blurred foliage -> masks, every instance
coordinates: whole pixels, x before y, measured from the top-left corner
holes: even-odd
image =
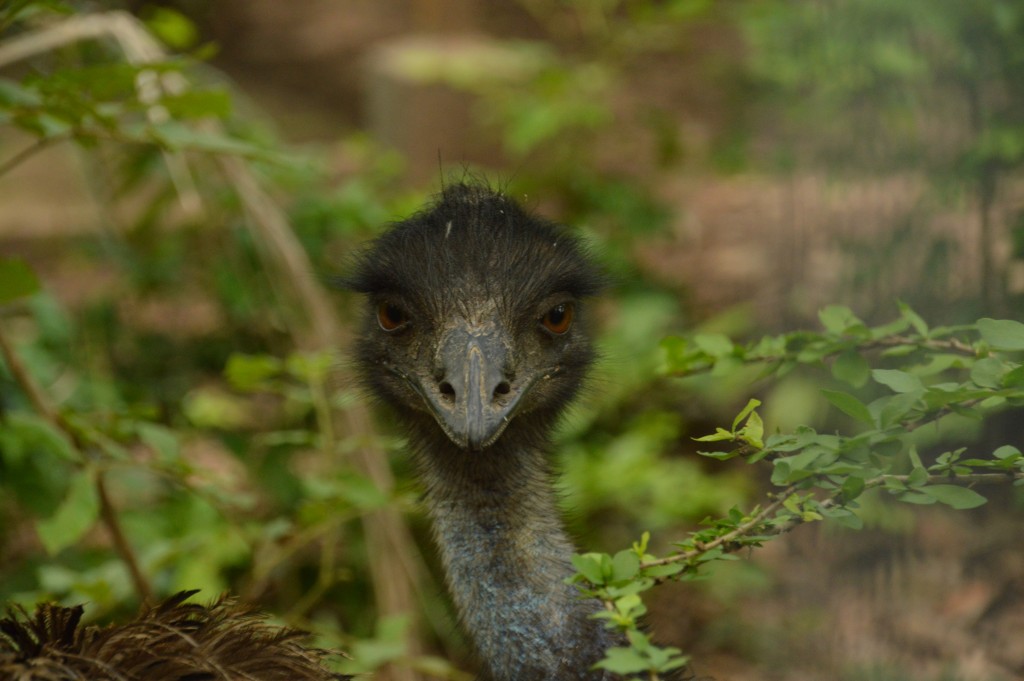
[[[479,124],[493,135],[511,167],[530,167],[530,173],[514,173],[509,185],[518,192],[556,202],[563,216],[593,235],[613,274],[631,282],[642,282],[646,274],[629,263],[628,255],[637,241],[666,229],[673,214],[644,181],[651,176],[678,168],[683,159],[683,142],[668,104],[629,97],[630,80],[642,77],[647,58],[682,51],[691,43],[695,25],[711,15],[715,4],[706,0],[575,0],[571,2],[524,0],[519,4],[543,34],[535,39],[491,39],[469,59],[463,54],[418,55],[408,63],[409,75],[419,81],[442,84],[474,94]],[[623,128],[636,132],[625,153],[615,153]]]
[[[0,77],[0,179],[46,147],[71,143],[80,151],[105,224],[100,235],[81,240],[87,257],[116,275],[110,289],[81,308],[66,311],[22,259],[0,257],[0,334],[7,349],[0,371],[0,601],[88,603],[91,617],[131,611],[147,585],[158,595],[200,587],[208,597],[228,588],[356,655],[347,671],[368,671],[396,660],[437,678],[463,678],[452,665],[428,656],[409,659],[402,643],[408,620],[376,618],[359,517],[384,505],[399,508],[426,537],[399,441],[376,435],[401,477],[396,493],[386,495],[353,469],[347,455],[366,443],[337,428],[335,417],[360,399],[353,387],[333,380],[339,357],[302,350],[280,274],[267,269],[244,202],[219,161],[237,158],[287,211],[291,227],[326,282],[357,244],[422,204],[426,191],[402,186],[402,160],[356,133],[329,147],[289,149],[253,114],[240,113],[236,95],[204,61],[212,52],[187,18],[165,7],[144,13],[150,31],[180,55],[142,62],[128,58],[111,37],[59,45]],[[612,653],[603,665],[614,672],[656,675],[685,663],[679,650],[658,648],[636,628],[645,587],[669,576],[687,576],[739,546],[759,545],[773,528],[830,517],[854,526],[872,485],[906,501],[966,507],[978,502],[977,493],[932,478],[1020,469],[1020,453],[1001,447],[989,458],[953,448],[928,458],[936,443],[910,425],[955,411],[978,415],[1020,403],[1019,325],[991,319],[965,328],[931,329],[906,306],[893,324],[872,328],[838,305],[822,312],[824,330],[738,343],[723,331],[750,331],[734,314],[707,321],[685,339],[668,335],[689,321],[678,293],[662,291],[635,263],[636,245],[664,230],[674,215],[648,181],[681,167],[686,147],[665,106],[622,97],[653,56],[678,52],[719,8],[706,0],[523,0],[522,6],[549,35],[506,43],[491,58],[429,65],[421,75],[477,94],[481,122],[495,133],[512,166],[531,168],[510,180],[510,191],[545,201],[588,234],[619,284],[603,307],[602,370],[557,434],[567,506],[588,546],[613,548],[651,528],[661,536],[618,553],[578,556],[581,581],[609,603],[608,622],[628,632],[632,647]],[[787,171],[805,153],[833,159],[889,154],[909,165],[932,153],[979,188],[1021,165],[1019,59],[1022,13],[1014,3],[849,3],[739,2],[735,21],[749,32],[751,80],[778,114],[778,157]],[[18,0],[0,8],[0,43],[63,27],[82,12],[69,2]],[[948,129],[919,124],[937,96],[960,83],[981,83],[957,100],[984,113],[956,149],[932,143]],[[735,446],[706,460],[688,456],[707,422],[746,402],[753,386],[770,394],[712,437]],[[723,472],[715,457],[770,462],[770,482],[787,490],[763,508],[742,512],[760,479],[732,461]],[[605,150],[621,128],[644,130],[643,171]],[[437,585],[425,606],[438,646],[460,651]],[[662,564],[667,534],[710,518]],[[897,122],[890,140],[871,135],[880,119]],[[824,434],[839,426],[861,428],[852,436]],[[832,154],[847,143],[864,154]],[[827,34],[841,16],[849,30]],[[110,535],[121,531],[130,554]]]
[[[237,158],[290,208],[293,225],[326,282],[355,242],[423,198],[396,185],[400,161],[357,136],[340,144],[354,176],[338,184],[328,168],[333,149],[288,150],[264,124],[236,114],[232,94],[215,73],[199,65],[210,49],[169,57],[133,54],[114,29],[78,43],[70,22],[81,16],[68,3],[7,3],[0,12],[5,40],[30,40],[43,34],[60,44],[33,57],[28,67],[0,78],[0,179],[47,146],[71,142],[82,152],[89,186],[106,222],[98,236],[81,240],[80,251],[113,276],[111,288],[71,314],[61,307],[21,259],[0,260],[5,360],[0,367],[0,600],[27,603],[46,599],[87,604],[92,617],[130,612],[141,597],[167,595],[188,584],[210,597],[229,589],[317,632],[328,647],[363,649],[382,636],[393,643],[395,627],[377,629],[358,518],[383,504],[411,505],[405,492],[391,499],[354,471],[344,453],[359,444],[333,427],[334,414],[352,404],[352,387],[329,381],[339,358],[301,351],[292,330],[288,300],[260,253],[267,247],[252,229],[243,199],[222,158]],[[151,30],[178,49],[193,49],[196,31],[189,20],[169,9],[150,14]],[[423,658],[439,678],[458,674],[451,666]],[[374,665],[401,657],[376,655]],[[345,601],[346,608],[324,608],[331,601]]]
[[[869,171],[907,167],[966,177],[1012,169],[1024,162],[1024,86],[1018,76],[1024,60],[1024,11],[1016,1],[992,0],[964,3],[953,0],[898,2],[830,0],[812,4],[781,1],[752,3],[742,12],[743,26],[758,59],[750,61],[754,77],[767,89],[784,144],[779,150],[812,155],[814,161],[842,169],[860,168]]]
[[[997,200],[1024,166],[1024,7],[1014,0],[982,0],[966,3],[955,0],[910,0],[894,4],[878,0],[830,0],[812,3],[773,1],[744,3],[739,22],[756,57],[750,60],[751,77],[773,127],[770,144],[775,167],[785,169],[820,167],[843,176],[907,172],[924,174],[935,188],[931,210],[966,199],[978,218],[982,306],[1006,314],[1007,261],[998,256],[1003,230],[1015,233],[1014,214],[1004,223],[994,214]],[[942,272],[942,242],[931,245],[936,249],[935,272]],[[920,229],[911,231],[916,245],[927,245],[928,237]],[[895,253],[895,242],[886,251]]]
[[[87,604],[92,618],[128,612],[149,591],[161,596],[187,586],[211,595],[227,589],[261,602],[289,622],[316,630],[326,644],[360,653],[346,668],[367,670],[398,660],[439,678],[458,678],[458,671],[434,658],[405,659],[402,620],[375,622],[359,517],[386,504],[412,513],[418,504],[407,480],[390,496],[353,471],[345,454],[362,443],[337,429],[333,416],[357,399],[351,387],[331,380],[338,357],[301,351],[291,333],[287,298],[261,257],[261,237],[249,227],[243,199],[219,162],[226,155],[241,159],[287,208],[293,229],[326,281],[358,242],[422,204],[424,193],[401,188],[401,160],[356,134],[331,149],[287,150],[267,127],[238,113],[230,88],[201,62],[209,53],[186,18],[166,9],[148,13],[149,29],[167,44],[191,53],[160,59],[132,59],[113,35],[42,52],[22,71],[0,78],[0,124],[4,129],[0,178],[50,145],[71,143],[83,152],[90,189],[108,221],[99,237],[83,241],[85,255],[115,274],[112,290],[71,313],[61,308],[22,260],[4,259],[0,265],[3,336],[11,352],[2,370],[3,418],[0,442],[0,600],[27,603],[46,599]],[[658,338],[679,319],[679,302],[646,285],[628,290],[613,311],[623,323],[602,342],[614,359],[599,380],[603,385],[561,430],[572,503],[589,517],[614,516],[619,536],[724,509],[748,486],[742,479],[718,480],[677,456],[686,427],[673,412],[673,392],[666,386],[653,412],[645,396],[657,373]],[[611,219],[655,227],[666,213],[622,178],[590,176],[561,177],[548,196],[572,194],[570,218],[613,213],[592,235],[607,244],[617,237]],[[60,34],[78,14],[64,3],[24,3],[4,8],[5,39]],[[552,124],[542,118],[500,122],[526,151],[562,132],[587,128],[584,116]],[[536,106],[555,112],[578,85],[574,73],[550,74],[529,82]],[[596,474],[595,462],[633,472],[631,485],[610,489]],[[632,270],[625,248],[607,248],[612,270]],[[659,475],[654,465],[660,453],[672,458],[670,476]],[[428,602],[430,621],[444,622],[443,604]],[[340,155],[349,169],[339,182],[330,164]],[[674,489],[685,481],[698,492],[684,502]],[[542,172],[548,180],[580,164]],[[389,451],[399,451],[400,442],[380,438]],[[645,489],[654,482],[661,490],[651,499]],[[37,385],[39,400],[24,391]],[[433,636],[451,636],[444,625]]]

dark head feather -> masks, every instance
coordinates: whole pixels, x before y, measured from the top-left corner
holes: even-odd
[[[520,205],[503,194],[481,185],[458,184],[444,189],[428,208],[396,224],[377,239],[358,257],[353,273],[341,282],[348,288],[361,293],[381,295],[393,294],[415,300],[425,307],[434,307],[456,288],[464,295],[465,289],[515,283],[516,305],[528,305],[552,291],[561,291],[580,298],[595,295],[604,286],[603,276],[593,265],[579,239],[557,224],[527,213]],[[491,291],[479,291],[484,294],[505,292],[496,287]]]

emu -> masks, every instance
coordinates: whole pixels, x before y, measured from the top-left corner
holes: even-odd
[[[590,669],[618,639],[592,616],[601,606],[596,600],[581,600],[575,587],[564,582],[571,574],[572,545],[561,524],[551,483],[552,471],[548,452],[551,427],[579,389],[595,355],[586,328],[585,300],[600,290],[603,278],[578,241],[560,227],[531,215],[503,195],[480,186],[461,184],[445,189],[431,208],[391,227],[362,254],[346,286],[366,296],[364,320],[356,354],[361,376],[370,393],[394,412],[407,431],[449,587],[459,618],[493,681],[597,680],[603,673]]]
[[[577,239],[557,225],[532,216],[502,194],[481,186],[461,184],[446,188],[431,207],[391,227],[359,255],[343,285],[365,296],[365,312],[355,354],[358,370],[369,393],[392,410],[408,434],[454,605],[491,681],[598,681],[611,677],[592,668],[620,638],[591,616],[602,607],[596,600],[584,600],[570,583],[572,546],[558,514],[549,453],[551,428],[578,391],[594,358],[584,302],[600,290],[603,278]],[[105,629],[79,626],[80,609],[40,606],[34,614],[0,620],[0,676],[29,681],[70,678],[164,679],[168,681],[207,679],[330,679],[319,652],[300,647],[294,633],[254,621],[252,613],[223,602],[207,607],[183,604],[186,593],[144,612],[137,621]]]

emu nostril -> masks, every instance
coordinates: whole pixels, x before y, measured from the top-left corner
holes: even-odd
[[[448,381],[444,381],[439,385],[439,389],[441,393],[448,402],[454,401],[455,395],[455,390],[453,386]]]
[[[511,389],[510,384],[506,381],[502,381],[495,387],[493,395],[496,397],[500,395],[505,395],[509,393]]]

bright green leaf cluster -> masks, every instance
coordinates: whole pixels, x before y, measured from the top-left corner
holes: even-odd
[[[595,613],[594,618],[605,620],[607,626],[624,633],[630,646],[612,648],[596,666],[626,677],[641,674],[647,679],[683,666],[689,661],[677,648],[656,646],[641,630],[641,619],[647,611],[640,594],[654,585],[657,579],[678,573],[685,568],[678,564],[656,565],[644,565],[657,559],[646,552],[650,534],[645,532],[643,536],[631,549],[620,551],[614,555],[591,553],[573,556],[573,564],[578,573],[571,581],[580,585],[585,595],[602,600],[606,606],[605,610]]]
[[[739,442],[755,449],[763,449],[764,424],[761,418],[755,410],[762,403],[756,399],[750,399],[744,408],[733,421],[731,431],[720,427],[713,434],[693,439],[700,442],[731,441]],[[726,459],[738,455],[739,451],[722,454],[713,452],[701,452],[713,458]],[[740,423],[746,420],[740,428]]]
[[[626,635],[631,646],[610,648],[605,658],[595,666],[626,677],[642,674],[648,679],[653,674],[663,674],[682,667],[688,663],[689,658],[682,655],[680,649],[673,647],[659,647],[653,644],[648,636],[638,630],[630,630]]]

